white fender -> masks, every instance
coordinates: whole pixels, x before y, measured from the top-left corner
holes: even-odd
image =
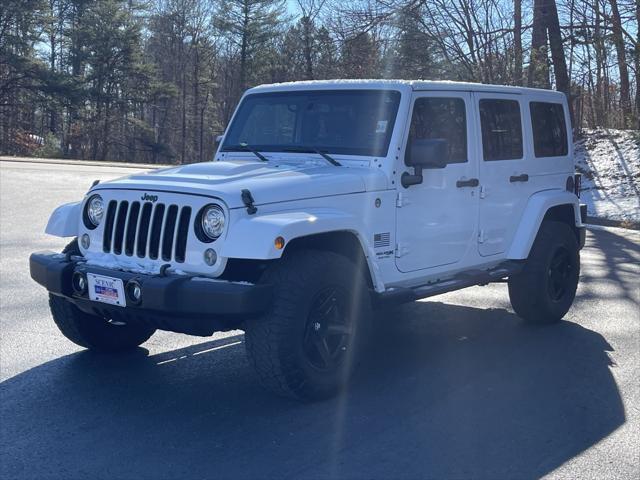
[[[231,226],[220,253],[222,257],[233,258],[256,259],[277,259],[282,256],[284,249],[276,249],[274,241],[280,236],[284,238],[287,245],[292,240],[300,237],[335,231],[347,231],[352,233],[358,238],[369,267],[372,277],[373,284],[377,287],[382,284],[378,277],[379,273],[376,265],[372,263],[371,249],[364,239],[354,228],[362,222],[354,216],[338,210],[326,208],[310,208],[302,210],[270,213],[242,218]]]
[[[62,205],[56,208],[51,215],[44,232],[52,236],[65,237],[73,237],[78,235],[78,229],[81,212],[81,202],[75,202]]]
[[[554,190],[547,190],[535,194],[530,197],[515,235],[510,249],[507,256],[508,259],[526,259],[528,256],[541,224],[547,211],[554,206],[571,204],[573,206],[575,225],[580,228],[582,224],[579,203],[579,199],[572,193],[566,191]]]
[[[223,257],[254,259],[276,259],[281,257],[283,250],[276,249],[274,242],[278,236],[283,237],[287,245],[293,239],[303,236],[341,230],[353,231],[354,227],[359,222],[353,216],[339,210],[323,208],[311,208],[301,211],[288,211],[258,215],[242,218],[230,226],[228,235],[220,253]]]

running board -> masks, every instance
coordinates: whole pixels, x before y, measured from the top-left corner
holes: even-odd
[[[384,292],[377,295],[377,301],[384,304],[391,303],[402,303],[409,302],[453,291],[472,286],[483,285],[494,282],[499,282],[510,276],[518,273],[523,269],[524,261],[507,261],[491,269],[485,270],[478,269],[465,271],[458,274],[449,279],[432,282],[412,288],[402,287],[392,287]]]

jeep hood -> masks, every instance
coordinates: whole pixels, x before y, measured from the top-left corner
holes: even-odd
[[[286,163],[243,161],[217,161],[186,165],[137,174],[98,184],[93,190],[116,189],[134,189],[146,191],[168,191],[177,193],[206,195],[220,198],[226,202],[229,208],[243,207],[240,192],[244,189],[249,189],[257,205],[319,197],[348,194],[368,191],[383,190],[387,188],[387,181],[383,172],[369,168],[326,165],[320,165],[315,162]]]

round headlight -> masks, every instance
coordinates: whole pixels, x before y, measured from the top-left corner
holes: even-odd
[[[217,205],[208,205],[202,210],[201,223],[202,231],[209,240],[215,240],[223,233],[225,225],[225,214],[221,207]]]
[[[86,207],[86,218],[89,222],[92,227],[94,228],[98,226],[102,220],[104,213],[104,203],[102,197],[99,195],[93,195],[88,201]]]

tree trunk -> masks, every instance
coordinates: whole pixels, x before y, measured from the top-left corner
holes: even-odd
[[[636,92],[635,103],[636,127],[638,129],[640,129],[640,0],[636,0],[636,30],[635,61]]]
[[[193,84],[194,90],[193,94],[192,115],[192,121],[195,122],[198,117],[198,111],[200,107],[200,98],[199,86],[200,70],[199,47],[196,43],[194,46],[194,75]],[[201,137],[201,131],[200,136],[194,127],[193,135],[194,145],[193,152],[199,154],[196,161],[200,162],[202,161],[201,154],[201,149],[199,144]]]
[[[105,111],[104,126],[102,134],[103,141],[102,142],[102,153],[100,157],[101,160],[105,160],[109,157],[110,140],[111,118],[111,100],[112,90],[109,86],[108,93],[108,98],[105,104]]]
[[[602,124],[599,123],[601,116],[601,110],[599,110],[598,104],[600,100],[598,97],[597,86],[595,88],[593,78],[591,49],[590,45],[586,45],[587,64],[589,68],[586,78],[589,107],[590,116],[587,119],[588,126],[591,128]],[[584,92],[585,84],[585,80],[583,80],[582,88],[582,92]],[[598,83],[600,78],[595,78]],[[578,124],[581,125],[582,121]]]
[[[631,120],[631,112],[630,91],[628,67],[626,61],[626,54],[622,31],[620,14],[618,7],[617,0],[609,0],[612,11],[612,25],[613,39],[616,49],[617,61],[620,80],[620,106],[622,114],[622,127],[627,129]]]
[[[571,93],[571,85],[567,70],[566,60],[563,45],[558,15],[555,0],[546,0],[546,15],[549,41],[554,69],[554,73],[556,84],[556,89],[564,93],[567,97],[571,122],[574,123]]]
[[[596,81],[594,105],[595,123],[599,126],[604,126],[605,122],[603,104],[604,93],[603,78],[603,55],[602,36],[600,27],[601,17],[599,1],[594,1],[594,12],[595,16],[594,21],[594,39],[593,41],[595,53],[596,75]]]
[[[530,60],[528,72],[528,80],[527,85],[531,87],[550,88],[548,59],[547,52],[546,4],[546,0],[534,0],[534,10]]]
[[[242,35],[240,57],[240,62],[239,83],[241,92],[245,90],[247,86],[246,77],[246,72],[248,48],[249,25],[250,21],[249,14],[249,7],[247,2],[245,1],[243,5],[243,14]]]
[[[181,79],[182,93],[182,102],[181,110],[182,108],[181,123],[181,154],[180,163],[184,164],[186,156],[186,136],[187,126],[186,111],[187,107],[186,102],[186,74],[184,69],[185,65],[183,65],[182,80]]]
[[[56,65],[56,49],[57,45],[55,32],[52,29],[49,36],[50,44],[50,52],[49,56],[50,72],[55,75]],[[49,109],[49,130],[52,134],[56,134],[58,129],[57,124],[57,112],[55,106],[51,106]],[[51,10],[53,14],[53,6],[51,6]]]
[[[522,40],[522,23],[521,4],[521,0],[514,0],[514,84],[519,86],[523,85],[523,63]]]
[[[306,79],[311,81],[314,77],[312,58],[312,26],[313,28],[312,20],[308,16],[304,16],[302,20],[303,27],[304,45],[305,71]]]

